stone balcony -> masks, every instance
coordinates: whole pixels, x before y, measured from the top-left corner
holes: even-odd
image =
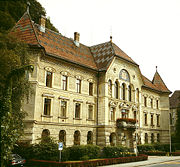
[[[136,128],[136,119],[124,118],[119,118],[116,120],[116,124],[117,128],[121,128],[134,129]]]

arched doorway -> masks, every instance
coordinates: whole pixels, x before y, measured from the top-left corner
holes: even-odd
[[[115,133],[111,133],[109,139],[111,147],[112,146],[116,146],[116,134]]]

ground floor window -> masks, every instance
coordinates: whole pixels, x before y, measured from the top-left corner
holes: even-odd
[[[154,143],[154,134],[152,132],[151,137],[151,143]]]
[[[48,142],[49,141],[50,131],[48,129],[44,129],[42,132],[41,139],[43,142]]]
[[[80,132],[78,130],[74,132],[74,145],[80,145]]]
[[[92,131],[88,131],[87,136],[87,144],[93,144],[93,132]]]
[[[62,142],[65,147],[66,144],[66,131],[65,130],[61,130],[59,133],[59,142]]]
[[[148,135],[149,134],[145,133],[145,142],[147,145],[148,141]]]

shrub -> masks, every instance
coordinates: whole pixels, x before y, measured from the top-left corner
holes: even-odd
[[[63,153],[66,152],[67,156],[68,154],[69,156],[68,160],[72,161],[75,160],[81,160],[83,157],[87,159],[87,158],[90,159],[94,159],[98,157],[99,157],[100,151],[100,147],[95,145],[82,145],[78,146],[74,146],[66,148]],[[87,155],[86,156],[86,157],[83,156]],[[67,157],[66,158],[67,160]]]
[[[140,153],[143,152],[151,151],[155,150],[154,145],[152,144],[145,144],[143,145],[138,145],[137,148],[138,146],[138,150]]]
[[[127,156],[131,156],[131,153],[130,153],[128,148],[127,147],[119,146],[107,146],[103,148],[103,150],[102,157],[105,158],[113,158]]]

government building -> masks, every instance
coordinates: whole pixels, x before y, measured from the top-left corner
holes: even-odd
[[[166,86],[157,70],[152,81],[143,76],[137,63],[112,42],[112,36],[108,42],[88,47],[80,42],[80,33],[74,32],[74,39],[69,38],[45,28],[46,17],[41,17],[38,25],[32,21],[29,13],[25,12],[24,14],[16,24],[11,32],[13,34],[30,46],[30,56],[31,62],[34,66],[34,71],[28,76],[34,92],[28,103],[24,101],[24,109],[28,114],[24,121],[26,127],[25,134],[21,140],[25,142],[34,143],[38,143],[41,137],[48,136],[52,137],[57,141],[63,142],[65,146],[92,144],[101,146],[112,145],[121,145],[133,148],[136,144],[153,143],[157,142],[164,143],[169,143],[169,98],[170,92]]]

